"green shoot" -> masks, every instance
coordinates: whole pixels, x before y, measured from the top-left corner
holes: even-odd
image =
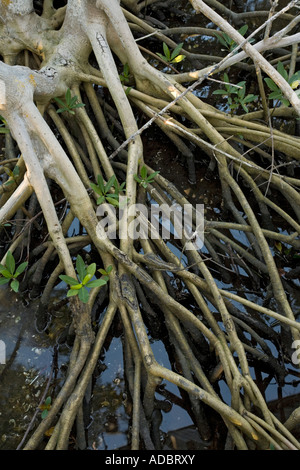
[[[134,175],[134,179],[144,188],[147,188],[148,184],[152,183],[154,180],[156,175],[159,174],[159,171],[157,171],[147,176],[147,168],[144,166],[143,166],[140,171],[140,176],[136,175]]]
[[[7,186],[14,183],[18,183],[16,181],[16,179],[19,175],[19,167],[16,165],[12,171],[9,167],[4,167],[4,170],[6,173],[10,178],[9,180],[4,183]]]
[[[97,200],[97,204],[99,205],[105,202],[107,202],[119,208],[119,197],[122,190],[123,192],[125,185],[125,181],[119,186],[117,179],[113,174],[105,185],[102,175],[98,175],[97,180],[98,184],[91,183],[91,187],[99,196]],[[114,192],[110,191],[114,188]]]
[[[178,63],[184,60],[186,56],[181,54],[180,55],[181,48],[182,50],[183,43],[178,44],[172,53],[169,48],[165,42],[163,44],[163,49],[164,55],[159,53],[156,53],[161,59],[170,64],[173,63]]]
[[[46,418],[51,407],[51,401],[52,401],[50,396],[48,396],[45,400],[44,404],[41,405],[40,408],[42,411],[41,418],[44,419]]]
[[[227,50],[231,52],[235,49],[237,45],[234,40],[231,39],[229,35],[228,36],[225,32],[221,32],[219,33],[216,32],[214,33],[218,40]],[[244,37],[248,29],[248,24],[244,24],[238,31]],[[254,40],[252,37],[249,41],[249,43],[253,42]]]
[[[278,62],[277,70],[280,74],[287,82],[291,87],[291,88],[295,90],[297,95],[300,95],[300,90],[296,90],[297,89],[300,84],[300,71],[298,71],[289,78],[288,72],[286,71],[282,62]],[[281,90],[274,82],[271,78],[265,78],[264,80],[271,92],[268,96],[270,100],[271,99],[280,101],[283,105],[288,106],[290,105],[290,102],[285,98],[283,93]]]
[[[123,67],[123,71],[119,76],[122,83],[127,84],[130,80],[130,72],[128,64],[126,63]]]
[[[3,285],[9,283],[12,290],[17,293],[19,289],[19,282],[17,279],[18,276],[23,273],[27,266],[29,262],[22,262],[16,269],[16,265],[14,257],[10,251],[8,251],[6,258],[5,266],[0,263],[0,273],[3,277],[0,277],[0,285]]]
[[[68,88],[66,93],[65,96],[65,101],[64,101],[59,98],[55,97],[54,100],[61,106],[57,111],[57,113],[67,112],[73,115],[75,114],[74,108],[75,109],[80,107],[84,107],[86,105],[83,103],[79,103],[78,101],[78,97],[76,96],[72,97],[71,92],[72,91]]]
[[[93,263],[87,266],[80,255],[78,255],[76,261],[77,280],[71,277],[66,275],[60,275],[59,278],[64,282],[70,286],[70,288],[67,293],[67,297],[71,297],[77,295],[83,303],[87,303],[89,299],[89,288],[100,287],[105,285],[109,279],[109,274],[113,267],[109,267],[105,273],[102,278],[93,280],[96,270],[96,263]]]
[[[8,126],[7,128],[7,123],[5,119],[0,115],[0,121],[2,121],[2,123],[0,125],[0,134],[8,133],[10,132]]]
[[[225,89],[219,89],[214,91],[213,94],[216,95],[227,96],[227,102],[232,112],[237,109],[241,106],[246,113],[249,111],[247,105],[248,104],[256,100],[258,97],[257,95],[251,94],[246,95],[246,82],[242,81],[235,85],[230,84],[228,75],[224,72],[223,80]]]
[[[130,72],[128,64],[126,63],[123,67],[123,72],[119,75],[120,79],[121,82],[125,85],[129,83],[130,81]],[[129,94],[132,87],[127,87],[125,91],[126,96],[127,95]]]

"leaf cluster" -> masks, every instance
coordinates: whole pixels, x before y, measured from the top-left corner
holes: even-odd
[[[11,184],[16,183],[16,179],[19,175],[19,167],[16,165],[12,171],[9,167],[4,167],[4,170],[9,177],[10,177],[10,180],[6,181],[4,184],[7,186]]]
[[[228,97],[228,105],[232,111],[238,108],[240,105],[247,114],[249,112],[247,105],[248,104],[256,100],[258,97],[257,95],[251,94],[246,95],[246,81],[242,81],[235,85],[230,84],[228,74],[224,73],[223,77],[224,85],[225,89],[218,89],[213,92],[214,95],[220,95]]]
[[[140,176],[139,176],[135,174],[134,177],[134,178],[142,187],[147,188],[148,184],[152,183],[154,180],[156,175],[160,173],[161,172],[157,171],[149,175],[147,175],[147,170],[146,166],[142,166],[141,170],[140,171]]]
[[[105,185],[102,175],[98,175],[97,180],[98,184],[91,183],[91,187],[99,196],[97,200],[97,204],[100,205],[106,201],[115,206],[119,208],[119,197],[122,190],[123,192],[125,185],[124,181],[120,186],[115,176],[110,177]],[[114,192],[110,191],[114,188]]]
[[[83,303],[87,303],[89,299],[89,288],[100,287],[105,285],[109,279],[109,274],[112,270],[112,266],[108,267],[107,271],[100,269],[99,272],[104,275],[99,279],[92,279],[96,272],[96,263],[91,263],[90,265],[86,265],[82,257],[78,254],[76,261],[77,280],[67,275],[60,275],[59,278],[63,281],[70,286],[70,288],[67,293],[67,297],[71,297],[77,295]]]
[[[50,396],[48,396],[45,400],[43,404],[40,407],[40,408],[42,411],[41,418],[44,419],[47,417],[48,413],[51,408],[51,403],[52,401]]]
[[[275,83],[270,77],[264,79],[264,80],[271,92],[268,96],[270,100],[271,99],[280,101],[283,105],[289,106],[291,102],[285,98],[283,93],[279,87]],[[296,90],[298,87],[300,83],[300,71],[298,71],[289,78],[288,72],[286,71],[282,62],[278,62],[277,70],[280,74],[286,81],[291,87],[291,88],[295,90],[298,95],[300,94],[300,90]]]
[[[232,51],[237,47],[237,45],[233,39],[227,34],[224,32],[214,32],[214,33],[218,40],[227,50],[231,52]],[[244,37],[248,29],[248,24],[244,24],[238,31]],[[254,40],[253,38],[249,38],[249,43],[253,42]]]
[[[0,263],[0,273],[2,277],[0,277],[0,285],[6,284],[10,282],[10,286],[13,291],[18,292],[19,288],[19,282],[17,279],[18,276],[23,273],[27,266],[29,262],[22,262],[16,269],[16,265],[14,257],[10,251],[8,251],[6,258],[5,266]]]
[[[2,121],[2,123],[0,125],[0,134],[8,133],[11,131],[7,128],[7,124],[5,119],[0,115],[0,121]]]
[[[129,66],[126,62],[123,67],[123,72],[119,75],[120,79],[121,82],[125,85],[129,83],[130,81],[130,71]],[[132,88],[132,87],[127,87],[125,91],[125,93],[127,96]]]
[[[78,97],[76,96],[72,97],[71,92],[72,91],[68,88],[65,95],[65,99],[64,101],[57,97],[53,99],[61,106],[58,110],[57,108],[57,113],[67,112],[73,115],[75,114],[75,113],[74,109],[78,108],[83,107],[86,105],[83,103],[78,102]]]
[[[182,54],[180,54],[180,52],[183,46],[183,43],[178,44],[175,49],[171,52],[169,48],[165,42],[163,42],[163,50],[164,54],[156,53],[161,59],[168,63],[178,63],[184,60],[186,56]]]

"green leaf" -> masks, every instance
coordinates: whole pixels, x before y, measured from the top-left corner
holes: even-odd
[[[67,295],[68,298],[74,296],[79,294],[77,293],[79,293],[81,289],[79,289],[75,290],[77,289],[70,290],[72,289],[68,290]]]
[[[77,285],[78,284],[78,280],[66,275],[60,275],[59,277],[62,281],[71,286]]]
[[[41,414],[41,419],[45,419],[47,417],[48,413],[48,409],[44,409]]]
[[[76,268],[80,281],[82,281],[82,280],[86,274],[86,267],[82,257],[79,255],[78,254],[76,261]]]
[[[96,263],[94,263],[90,264],[87,268],[86,273],[87,271],[87,274],[94,276],[94,275],[96,271]]]
[[[118,200],[111,197],[108,197],[106,198],[107,202],[116,207],[119,207],[119,202]]]
[[[141,172],[140,172],[142,179],[143,179],[145,180],[147,176],[147,170],[146,166],[144,166],[141,168]]]
[[[10,287],[11,287],[13,291],[17,293],[19,289],[19,281],[17,279],[13,279],[10,285]]]
[[[85,107],[85,104],[83,103],[76,103],[73,107],[72,105],[73,109],[83,107]]]
[[[156,175],[157,176],[160,172],[161,171],[158,171],[154,172],[147,177],[148,182],[149,181],[153,181]]]
[[[172,60],[171,63],[178,63],[184,60],[186,56],[181,54],[182,55],[179,55]]]
[[[105,187],[103,177],[100,175],[98,175],[97,179],[98,185],[99,187],[102,192],[102,194],[105,194]]]
[[[223,36],[223,34],[220,34],[216,32],[214,32],[214,33],[218,40],[221,44],[222,45],[225,47],[229,46],[228,45]]]
[[[78,100],[77,96],[74,96],[70,101],[69,107],[71,108],[75,107],[76,103],[77,105]]]
[[[265,78],[264,80],[269,88],[273,91],[280,91],[280,90],[271,78]]]
[[[17,268],[15,272],[15,277],[19,276],[26,268],[28,264],[28,262],[24,262],[20,264]]]
[[[218,89],[212,92],[214,93],[211,94],[216,95],[227,95],[227,92],[223,89],[224,90],[220,89]]]
[[[280,90],[276,91],[275,91],[269,94],[269,98],[272,99],[276,99],[280,100],[282,98],[282,94]]]
[[[288,73],[285,69],[283,63],[279,61],[277,66],[277,70],[282,76],[287,82],[288,80]]]
[[[245,103],[249,103],[256,100],[259,97],[256,95],[250,94],[246,96],[243,101]]]
[[[108,192],[114,184],[116,180],[115,176],[113,175],[108,181],[105,186],[105,193],[109,193]]]
[[[103,196],[99,197],[97,200],[97,204],[99,205],[105,202],[105,197]]]
[[[90,274],[86,274],[86,275],[82,281],[82,285],[81,287],[85,285],[91,280],[93,276]]]
[[[293,74],[291,78],[289,78],[289,83],[291,83],[296,80],[300,80],[300,71],[297,71],[297,72]]]
[[[68,88],[65,95],[66,103],[69,105],[71,101],[71,90]]]
[[[15,177],[19,176],[19,167],[17,164],[13,170],[13,176]]]
[[[7,268],[3,267],[0,268],[0,273],[6,278],[11,279],[13,276],[8,270]]]
[[[230,46],[235,45],[234,41],[232,39],[229,35],[226,35],[228,34],[224,32],[222,33],[225,40],[227,44],[228,45]]]
[[[229,84],[230,82],[229,77],[227,73],[224,73],[223,78],[223,80],[225,84]]]
[[[248,25],[246,24],[242,26],[238,31],[243,37],[246,33],[248,29]]]
[[[175,59],[177,57],[181,50],[183,46],[183,42],[179,44],[178,44],[174,50],[173,51],[171,55],[171,60]]]
[[[163,55],[160,53],[156,53],[156,55],[158,55],[163,61],[168,62],[168,58]]]
[[[3,278],[0,278],[0,285],[2,285],[6,284],[10,282],[10,279],[5,277],[1,277]]]
[[[101,195],[103,195],[103,193],[100,187],[93,183],[90,183],[91,188],[98,194]]]
[[[169,48],[165,42],[163,44],[163,49],[165,56],[167,59],[167,61],[169,61],[171,57],[170,51]]]
[[[133,87],[127,87],[125,91],[126,96],[129,95],[129,94]]]
[[[87,303],[89,298],[89,292],[84,288],[83,288],[78,291],[78,295],[79,299],[84,303]]]
[[[51,403],[51,398],[49,395],[45,400],[44,404],[46,405],[44,406],[49,406]]]
[[[10,132],[9,129],[8,129],[4,127],[0,127],[0,134],[5,134]]]
[[[58,104],[64,108],[65,108],[65,103],[59,98],[55,97],[54,99]]]
[[[107,284],[107,280],[103,279],[95,279],[97,280],[92,280],[87,283],[86,286],[86,287],[90,288],[99,287],[104,285]]]
[[[15,261],[13,256],[11,252],[9,250],[6,257],[6,266],[10,273],[13,275],[15,270]]]

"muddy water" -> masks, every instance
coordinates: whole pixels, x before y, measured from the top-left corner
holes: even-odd
[[[34,412],[39,403],[42,391],[51,367],[53,351],[53,345],[49,338],[40,336],[34,328],[34,319],[35,307],[34,302],[29,306],[23,305],[20,296],[16,295],[7,286],[1,286],[0,291],[0,339],[5,345],[5,355],[0,366],[0,449],[15,449],[28,426]]]

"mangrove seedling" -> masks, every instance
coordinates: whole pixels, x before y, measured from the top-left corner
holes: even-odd
[[[268,96],[269,99],[276,100],[280,101],[283,105],[288,106],[290,105],[290,101],[285,98],[283,93],[280,88],[276,85],[272,79],[268,77],[264,79],[264,80],[271,92]],[[289,75],[281,61],[280,63],[278,61],[277,70],[280,74],[287,82],[291,87],[291,88],[295,90],[298,95],[300,94],[300,90],[296,90],[300,84],[300,71],[298,71],[289,78]]]
[[[89,299],[89,288],[100,287],[105,285],[109,279],[108,272],[105,272],[105,274],[102,278],[93,280],[96,270],[96,262],[89,265],[86,265],[82,257],[78,254],[76,261],[77,280],[67,275],[60,275],[59,278],[64,282],[70,286],[70,288],[67,293],[67,297],[78,295],[79,299],[84,303],[87,303]]]
[[[127,84],[130,80],[130,71],[129,66],[126,62],[123,67],[123,71],[119,76],[122,83]]]
[[[120,186],[115,176],[110,177],[105,185],[102,175],[98,175],[97,180],[98,184],[91,183],[91,187],[99,196],[97,200],[97,204],[99,205],[105,202],[107,202],[119,208],[119,197],[122,190],[123,192],[125,185],[124,181]],[[111,192],[112,188],[114,189],[114,192]]]
[[[120,79],[121,82],[125,85],[129,83],[130,81],[130,71],[129,66],[126,62],[123,67],[123,72],[119,75]],[[132,87],[127,87],[125,91],[125,93],[127,96],[132,88]]]
[[[40,408],[42,411],[41,418],[44,419],[46,418],[51,407],[51,401],[52,401],[50,396],[48,396],[45,400],[43,404],[40,407]]]
[[[9,177],[10,179],[4,183],[7,186],[13,183],[17,183],[16,180],[16,179],[19,175],[19,167],[16,165],[12,171],[9,167],[4,167],[4,170]]]
[[[230,84],[229,78],[227,73],[224,73],[223,80],[225,89],[220,89],[213,91],[213,95],[227,96],[227,103],[230,108],[232,112],[237,109],[241,106],[246,113],[249,111],[247,105],[248,104],[256,100],[258,97],[257,95],[251,94],[246,95],[246,81],[242,81],[235,85]]]
[[[178,63],[184,60],[186,56],[182,54],[180,54],[181,48],[182,50],[183,43],[178,44],[172,53],[169,48],[165,42],[163,44],[163,49],[164,55],[159,53],[156,53],[161,59],[170,64],[173,63]]]
[[[160,173],[161,172],[157,171],[147,176],[147,170],[146,166],[142,166],[141,170],[140,171],[140,175],[139,177],[136,173],[134,176],[134,178],[143,188],[147,188],[148,184],[153,182],[155,178],[156,175]]]
[[[214,32],[214,33],[218,40],[227,50],[231,52],[235,49],[237,45],[233,39],[228,35],[224,32]],[[248,29],[248,24],[244,24],[238,31],[244,37]],[[249,38],[249,43],[253,42],[254,40],[253,38]]]
[[[65,101],[61,100],[60,98],[56,97],[53,99],[61,106],[58,110],[57,108],[57,113],[67,112],[73,115],[75,114],[75,113],[74,109],[85,106],[85,104],[83,103],[78,102],[78,97],[76,96],[72,97],[71,92],[72,91],[68,88],[65,95]]]
[[[6,120],[0,115],[0,134],[9,133],[10,131],[7,126]]]
[[[3,285],[9,283],[12,290],[17,293],[19,289],[19,282],[17,279],[18,276],[23,273],[27,266],[29,262],[22,262],[16,269],[16,265],[14,257],[9,250],[6,257],[5,266],[0,263],[0,273],[3,277],[0,277],[0,285]]]

